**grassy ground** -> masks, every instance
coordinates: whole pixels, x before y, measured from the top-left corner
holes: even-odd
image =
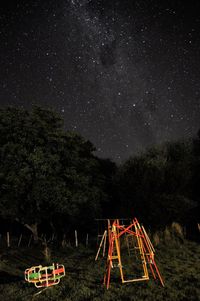
[[[96,262],[94,260],[95,254],[95,250],[83,247],[75,248],[66,248],[58,251],[53,250],[51,256],[52,262],[58,262],[64,264],[66,269],[66,275],[58,285],[47,289],[36,295],[39,291],[35,286],[24,281],[24,270],[32,265],[45,264],[44,257],[40,248],[12,249],[5,251],[1,257],[0,266],[0,300],[7,301],[23,301],[28,300],[47,301],[83,301],[85,300],[100,301],[104,300],[109,301],[113,300],[134,301],[154,301],[158,300],[171,301],[196,301],[200,300],[200,245],[194,242],[169,240],[167,243],[160,243],[156,248],[156,261],[163,276],[165,283],[165,288],[161,287],[159,283],[153,280],[136,283],[121,284],[119,280],[119,273],[112,270],[110,290],[106,290],[102,284],[105,267],[105,262],[101,259]]]

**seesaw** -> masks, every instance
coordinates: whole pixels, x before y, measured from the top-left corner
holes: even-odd
[[[54,263],[50,266],[48,266],[42,267],[42,265],[36,266],[34,266],[25,270],[24,275],[25,273],[25,280],[30,283],[34,283],[34,285],[38,288],[45,287],[49,287],[55,285],[57,285],[60,281],[61,278],[65,276],[65,269],[64,265],[60,264],[54,264]]]

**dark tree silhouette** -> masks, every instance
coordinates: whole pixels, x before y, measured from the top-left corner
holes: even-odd
[[[100,212],[100,203],[105,196],[102,190],[99,181],[100,176],[95,172],[99,167],[99,163],[97,159],[93,154],[94,148],[92,144],[84,139],[78,134],[64,131],[62,119],[54,112],[36,107],[30,112],[23,109],[9,108],[0,110],[1,160],[1,174],[2,190],[0,202],[1,211],[3,215],[19,221],[32,231],[35,240],[38,240],[38,224],[45,219],[51,223],[65,216],[65,222],[69,225],[77,220],[81,221],[92,220]]]

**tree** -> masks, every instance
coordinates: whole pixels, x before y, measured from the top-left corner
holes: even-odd
[[[62,119],[55,112],[36,107],[31,112],[17,108],[8,108],[0,110],[0,127],[1,143],[0,147],[1,157],[1,172],[2,192],[0,200],[0,208],[3,215],[19,221],[32,231],[35,240],[38,240],[38,226],[41,221],[46,220],[50,222],[59,218],[65,217],[70,224],[78,220],[92,219],[100,210],[100,203],[105,196],[101,188],[95,181],[94,170],[98,168],[98,162],[93,153],[95,149],[91,143],[83,138],[78,134],[64,131]]]
[[[117,186],[119,187],[120,191],[119,191],[121,202],[120,210],[125,216],[130,217],[135,215],[141,217],[146,223],[150,224],[155,223],[155,220],[152,220],[153,212],[157,211],[155,204],[155,199],[160,192],[162,191],[164,183],[164,167],[166,163],[166,159],[163,153],[163,150],[157,147],[150,149],[145,153],[131,158],[124,163],[119,170],[117,182]]]
[[[125,162],[120,169],[118,175],[118,183],[121,207],[121,212],[124,212],[127,216],[138,215],[142,217],[148,225],[156,227],[165,226],[165,225],[174,221],[184,222],[187,217],[187,213],[195,206],[195,204],[192,198],[191,188],[192,176],[192,150],[190,141],[180,141],[163,144],[159,146],[153,147],[142,154],[131,158]]]
[[[193,140],[193,145],[192,143],[193,149],[192,148],[193,153],[193,157],[192,182],[192,188],[193,198],[197,203],[197,204],[196,208],[195,208],[192,213],[193,219],[196,225],[197,221],[199,224],[200,208],[200,130],[199,130],[196,137]]]

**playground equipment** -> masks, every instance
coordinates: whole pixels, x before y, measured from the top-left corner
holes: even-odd
[[[60,264],[56,264],[55,266],[54,262],[51,266],[48,266],[42,267],[42,265],[36,266],[34,266],[25,270],[24,275],[25,273],[25,280],[30,283],[34,283],[34,285],[38,288],[45,287],[49,287],[55,285],[57,285],[60,281],[61,278],[65,276],[65,269],[64,265]]]
[[[98,259],[100,251],[103,245],[103,258],[105,255],[106,248],[107,234],[107,230],[105,230],[103,234],[104,235],[98,235],[98,237],[102,237],[100,242],[99,246],[95,259],[95,261]]]
[[[164,283],[158,268],[155,261],[155,250],[146,231],[144,227],[139,224],[138,220],[135,218],[131,220],[129,225],[120,224],[121,220],[117,219],[111,221],[110,219],[107,220],[108,230],[104,232],[95,260],[97,260],[101,249],[103,244],[104,252],[105,252],[106,239],[108,236],[108,253],[107,257],[106,270],[104,276],[104,283],[108,289],[110,285],[111,271],[114,267],[120,268],[119,269],[122,283],[125,283],[149,280],[149,276],[148,265],[149,267],[154,279],[158,279],[163,287]],[[124,272],[125,268],[122,263],[122,251],[123,241],[125,242],[128,250],[128,254],[131,259],[131,254],[135,253],[137,261],[136,264],[141,266],[142,275],[138,276],[136,272],[134,271],[134,276],[131,276]],[[124,241],[121,238],[124,237]],[[131,275],[133,274],[132,270]]]

